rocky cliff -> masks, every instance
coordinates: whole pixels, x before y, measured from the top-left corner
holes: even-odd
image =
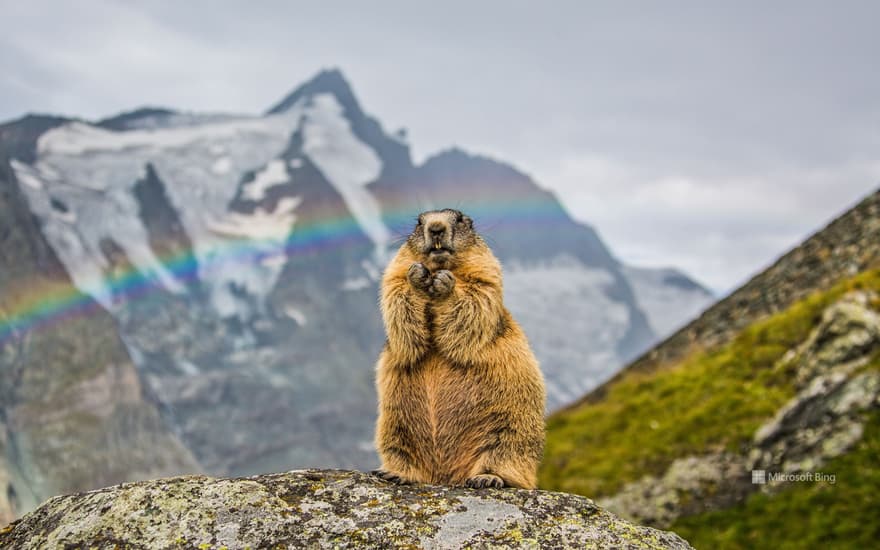
[[[90,548],[229,548],[397,548],[456,549],[466,547],[520,548],[547,548],[688,549],[689,545],[677,535],[631,524],[599,508],[590,499],[564,494],[510,489],[480,490],[420,485],[401,486],[388,484],[364,473],[334,470],[303,470],[279,474],[230,479],[189,476],[126,484],[95,491],[54,498],[0,532],[0,546],[7,548],[85,547]]]

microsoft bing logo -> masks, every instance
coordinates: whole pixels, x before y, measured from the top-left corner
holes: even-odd
[[[764,470],[751,470],[751,480],[753,484],[762,484],[782,482],[804,482],[827,483],[833,485],[836,483],[836,474],[810,471],[788,472],[768,472]]]

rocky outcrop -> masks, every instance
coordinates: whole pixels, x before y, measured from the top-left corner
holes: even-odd
[[[750,475],[751,470],[763,470],[787,475],[813,472],[828,461],[847,452],[862,438],[867,411],[880,407],[880,371],[865,368],[880,351],[880,314],[871,306],[878,303],[878,296],[872,292],[854,291],[826,308],[819,323],[804,343],[787,352],[776,367],[793,370],[799,391],[775,416],[756,431],[750,448],[741,453],[713,453],[676,459],[662,476],[647,476],[626,486],[613,496],[600,500],[600,504],[625,517],[654,526],[667,527],[680,517],[731,506],[758,489],[769,492],[780,489],[783,482],[768,478],[766,483],[753,484]]]
[[[234,479],[189,476],[134,483],[50,499],[38,509],[0,532],[0,546],[7,548],[85,547],[92,548],[319,548],[452,548],[475,547],[512,548],[621,548],[686,549],[691,547],[675,534],[630,524],[599,508],[589,499],[568,494],[509,489],[481,490],[421,485],[397,486],[359,472],[332,470],[302,470],[285,473]]]
[[[876,294],[858,291],[851,293],[825,310],[820,323],[805,343],[782,358],[783,366],[795,368],[799,391],[772,419],[757,430],[748,462],[750,468],[771,469],[787,473],[809,471],[850,449],[862,437],[864,412],[880,405],[880,372],[863,369],[880,349],[880,314],[869,306],[877,300]]]

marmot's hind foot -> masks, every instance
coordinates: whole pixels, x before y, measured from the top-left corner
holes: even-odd
[[[466,480],[465,485],[468,487],[477,489],[484,488],[501,488],[505,486],[504,481],[499,477],[493,474],[480,474]]]
[[[397,474],[381,469],[371,470],[371,474],[376,476],[385,481],[398,484],[410,484],[411,482]]]

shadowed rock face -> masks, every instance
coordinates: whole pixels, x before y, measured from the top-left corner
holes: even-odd
[[[591,500],[569,494],[508,489],[482,490],[421,485],[393,486],[364,473],[334,470],[304,470],[278,474],[232,479],[189,476],[134,483],[51,499],[35,511],[0,532],[0,545],[4,548],[80,547],[99,548],[226,548],[231,549],[279,547],[386,548],[459,548],[467,546],[507,548],[625,548],[686,549],[691,547],[675,534],[630,524],[597,507]]]

